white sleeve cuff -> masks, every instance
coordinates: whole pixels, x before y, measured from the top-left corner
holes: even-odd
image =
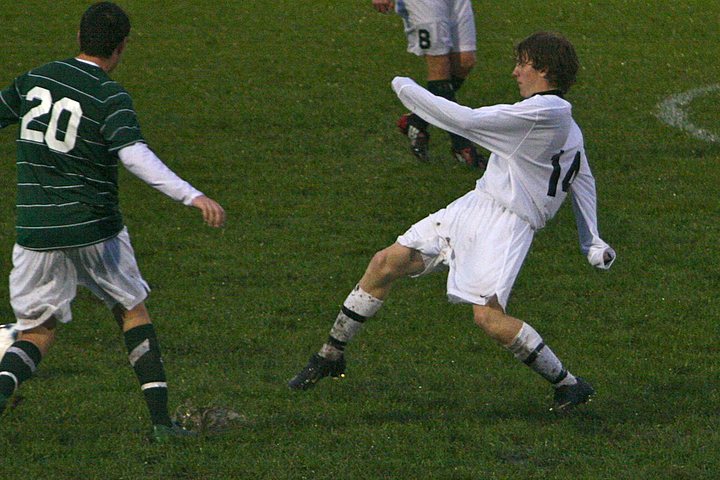
[[[615,261],[616,253],[613,248],[607,245],[595,246],[595,245],[590,247],[587,256],[589,263],[593,266],[605,270],[609,269]],[[607,252],[611,257],[609,261],[605,263],[604,257]]]

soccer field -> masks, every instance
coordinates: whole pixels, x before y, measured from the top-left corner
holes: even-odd
[[[324,341],[342,301],[358,280],[373,253],[394,241],[408,226],[473,188],[478,173],[452,160],[446,135],[432,129],[431,163],[417,163],[394,123],[404,111],[389,85],[396,74],[424,81],[423,63],[406,51],[399,17],[374,13],[370,0],[230,0],[223,2],[120,0],[134,24],[128,49],[113,76],[132,94],[146,140],[171,168],[227,208],[228,224],[221,231],[204,227],[196,211],[177,205],[125,171],[121,172],[121,205],[141,269],[153,290],[147,302],[161,341],[173,407],[184,404],[227,409],[242,415],[230,431],[168,446],[148,443],[146,408],[111,313],[85,290],[73,304],[74,321],[60,330],[57,343],[0,421],[0,479],[607,479],[716,479],[720,470],[719,221],[720,147],[720,1],[573,0],[474,2],[478,34],[478,64],[457,98],[472,107],[520,100],[512,72],[514,44],[536,30],[558,30],[574,41],[582,64],[579,81],[569,94],[597,183],[599,230],[619,255],[610,272],[595,271],[579,252],[574,219],[569,204],[538,234],[511,296],[507,312],[532,323],[572,372],[591,380],[598,393],[592,402],[565,418],[551,415],[552,391],[544,381],[487,338],[472,322],[470,307],[447,303],[443,273],[399,283],[381,311],[348,347],[346,379],[322,382],[312,392],[290,392],[285,383]],[[75,37],[86,0],[1,2],[0,89],[30,67],[77,54]],[[13,320],[6,292],[14,238],[15,128],[0,129],[0,292],[0,324]]]

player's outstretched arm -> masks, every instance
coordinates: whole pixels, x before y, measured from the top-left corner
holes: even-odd
[[[224,225],[226,217],[225,212],[221,205],[205,195],[201,195],[194,198],[191,203],[192,206],[202,211],[203,219],[208,226],[213,227],[220,227]]]

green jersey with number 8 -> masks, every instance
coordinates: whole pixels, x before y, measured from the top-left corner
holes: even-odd
[[[17,157],[17,244],[29,249],[44,250],[77,247],[97,243],[117,235],[124,228],[118,198],[118,150],[143,140],[130,95],[96,65],[73,58],[49,63],[20,76],[6,89],[0,92],[0,128],[19,122]]]

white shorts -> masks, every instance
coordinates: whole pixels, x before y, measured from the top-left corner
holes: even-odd
[[[529,223],[498,204],[487,194],[473,190],[444,208],[432,214],[415,224],[396,240],[399,244],[420,251],[426,267],[418,276],[443,268],[449,268],[447,283],[447,295],[451,302],[484,305],[495,295],[505,309],[512,288],[532,242],[534,232]]]
[[[85,247],[55,250],[37,251],[26,249],[16,244],[13,250],[13,268],[10,274],[10,298],[20,331],[38,327],[52,317],[64,323],[71,321],[71,302],[75,298],[78,284],[87,287],[111,309],[119,304],[129,310],[141,303],[151,291],[139,271],[127,231],[125,227],[117,236],[103,242]]]
[[[408,42],[407,51],[419,56],[428,55],[445,55],[451,52],[468,52],[476,50],[476,32],[471,0],[397,0],[396,5],[396,11],[402,17]]]

